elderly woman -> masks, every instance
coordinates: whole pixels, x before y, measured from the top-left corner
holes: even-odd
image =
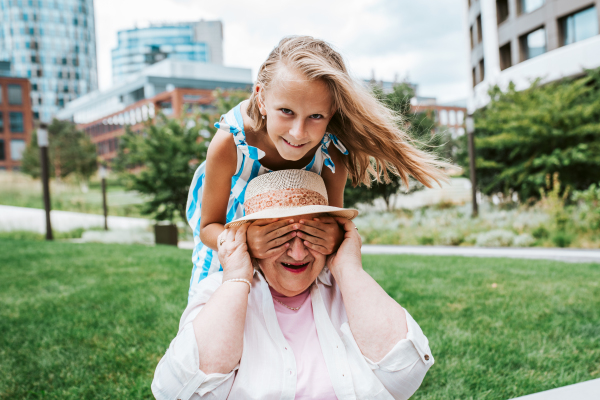
[[[189,303],[182,316],[178,333],[156,369],[152,390],[157,399],[408,399],[417,389],[434,361],[425,336],[413,318],[364,271],[361,262],[361,239],[351,219],[358,211],[327,206],[327,196],[322,179],[316,174],[307,171],[287,170],[261,175],[249,184],[246,195],[246,216],[229,224],[219,238],[218,254],[223,270],[204,279],[199,290]],[[280,255],[253,261],[246,246],[247,223],[267,218],[287,218],[295,220],[297,230]],[[303,238],[310,229],[299,230],[300,223],[309,226],[313,218],[334,218],[345,230],[344,240],[336,253],[328,257],[308,247]]]

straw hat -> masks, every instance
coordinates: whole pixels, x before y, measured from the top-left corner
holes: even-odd
[[[352,219],[358,215],[358,210],[334,207],[328,205],[328,198],[326,188],[322,177],[315,173],[303,170],[282,170],[264,174],[250,181],[246,189],[244,205],[245,211],[245,216],[237,219],[225,225],[225,228],[237,226],[260,219],[281,218],[314,213],[324,213],[334,216]]]

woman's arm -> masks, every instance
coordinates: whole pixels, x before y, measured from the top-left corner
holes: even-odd
[[[226,221],[227,207],[231,190],[231,180],[236,171],[237,163],[237,150],[231,133],[222,130],[218,130],[209,146],[207,154],[204,186],[201,209],[200,241],[212,249],[217,251],[217,237],[223,232]]]
[[[371,360],[379,361],[401,340],[406,338],[408,330],[406,316],[402,307],[384,291],[378,283],[362,269],[361,252],[361,239],[355,226],[351,221],[341,218],[335,218],[345,230],[344,241],[336,253],[329,258],[328,263],[329,268],[341,291],[348,318],[349,325],[355,340],[363,355]]]
[[[200,362],[199,367],[205,374],[218,373],[225,374],[231,372],[240,361],[243,348],[243,336],[248,300],[248,285],[244,282],[225,282],[231,279],[243,279],[251,281],[253,276],[253,269],[246,242],[247,223],[240,227],[227,229],[219,236],[219,240],[224,242],[219,246],[219,260],[223,268],[223,284],[218,288],[195,318],[193,322],[194,331],[198,348],[198,354]]]

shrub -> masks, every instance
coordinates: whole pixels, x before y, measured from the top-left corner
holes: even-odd
[[[532,236],[536,239],[544,239],[549,237],[549,233],[548,229],[545,226],[541,225],[537,227],[532,231]]]
[[[573,240],[573,236],[563,231],[558,231],[552,236],[552,240],[555,245],[555,246],[563,248],[565,247],[569,247]]]
[[[525,233],[515,237],[515,238],[512,245],[515,247],[528,247],[532,246],[535,242],[535,238],[532,235]]]
[[[426,235],[424,236],[419,236],[417,239],[418,243],[421,245],[433,245],[434,243],[434,239],[432,236]]]
[[[513,232],[501,229],[493,230],[479,234],[477,237],[475,245],[481,247],[508,247],[512,245],[516,236]]]
[[[459,245],[465,240],[463,235],[459,232],[453,231],[447,231],[440,235],[440,244],[448,246],[457,246]]]

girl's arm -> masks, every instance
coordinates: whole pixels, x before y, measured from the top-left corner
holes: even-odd
[[[203,192],[201,210],[200,240],[211,249],[217,250],[217,238],[224,229],[224,225],[226,221],[227,207],[231,189],[231,180],[236,171],[237,163],[237,152],[234,139],[231,133],[219,129],[210,144],[207,153],[204,188]]]
[[[346,157],[334,146],[330,144],[329,149],[330,155],[335,166],[335,174],[328,167],[323,166],[322,176],[327,190],[329,205],[335,207],[343,207],[343,203],[344,189],[346,184],[348,173],[342,160],[342,157]]]

